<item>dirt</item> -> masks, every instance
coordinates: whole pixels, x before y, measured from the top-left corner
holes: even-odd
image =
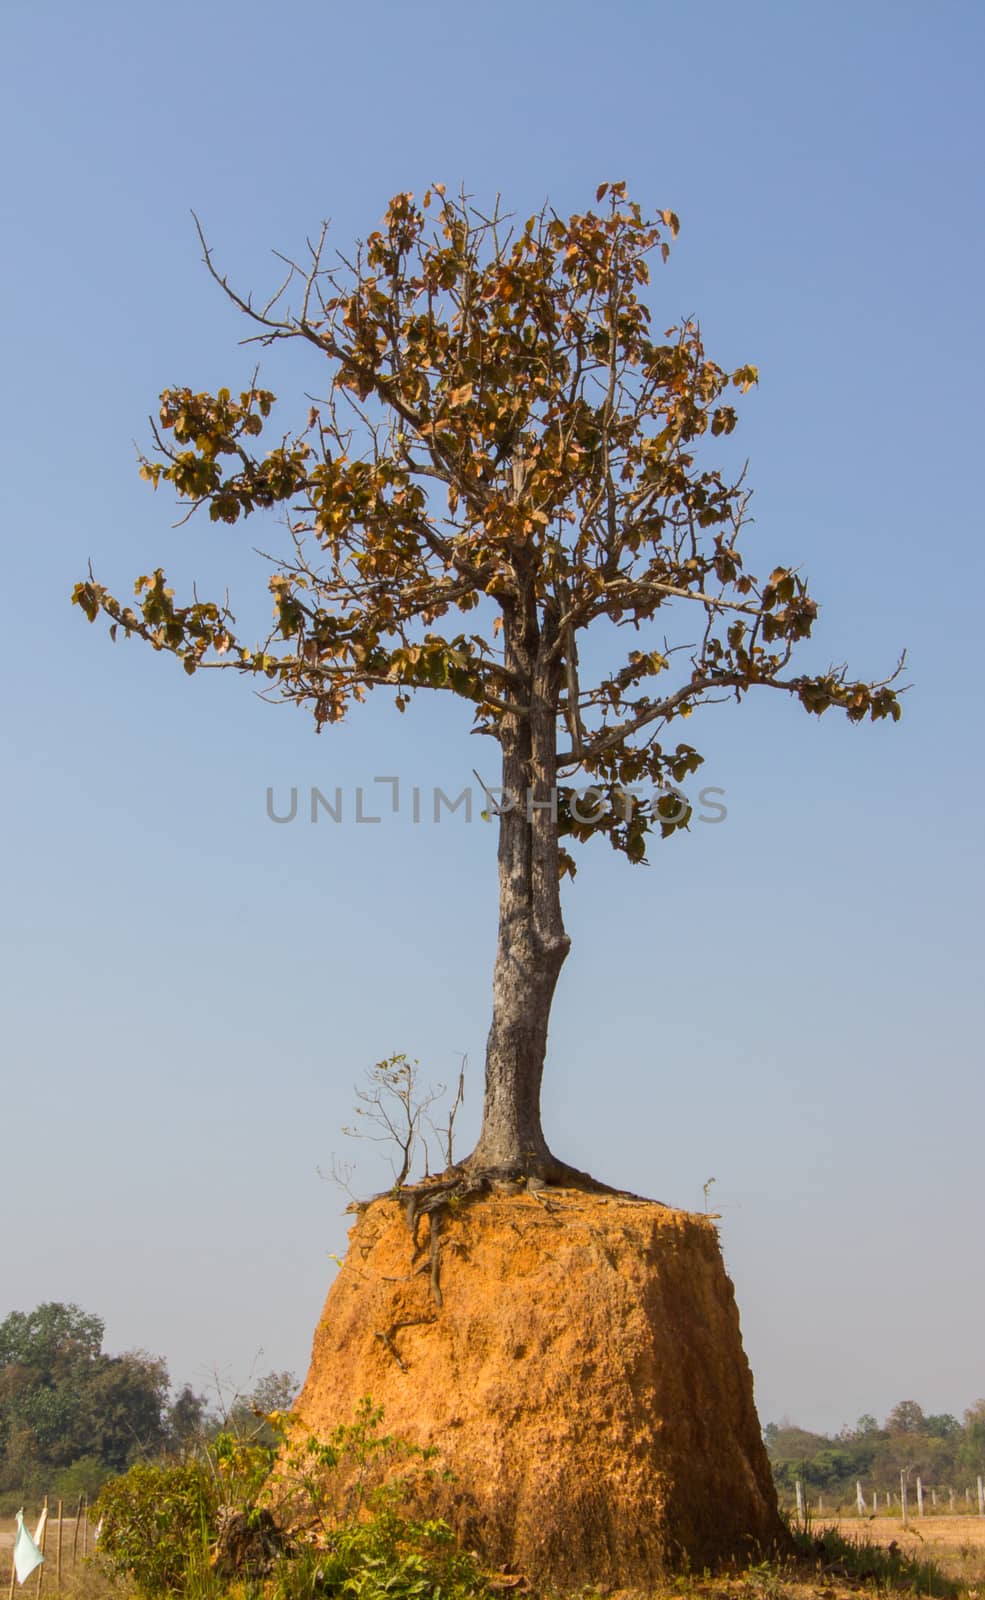
[[[733,1299],[713,1221],[643,1201],[564,1190],[490,1195],[440,1212],[433,1240],[428,1217],[418,1219],[415,1245],[402,1204],[380,1198],[360,1217],[315,1335],[311,1368],[295,1409],[298,1429],[324,1437],[368,1396],[385,1410],[385,1430],[439,1450],[455,1481],[436,1486],[434,1504],[465,1542],[496,1568],[559,1584],[640,1587],[685,1560],[695,1568],[768,1549],[783,1538]]]

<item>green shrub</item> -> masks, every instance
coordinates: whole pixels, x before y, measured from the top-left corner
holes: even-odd
[[[325,1528],[342,1526],[359,1515],[372,1492],[379,1510],[383,1500],[393,1505],[406,1501],[414,1476],[434,1470],[427,1465],[437,1453],[432,1446],[425,1449],[381,1431],[384,1412],[366,1397],[358,1405],[353,1423],[338,1425],[326,1438],[291,1436],[283,1464],[284,1477],[302,1491],[304,1500]],[[398,1477],[394,1470],[399,1462],[408,1466]]]
[[[436,1472],[431,1464],[434,1453],[381,1432],[382,1413],[367,1400],[361,1403],[353,1424],[336,1429],[327,1440],[296,1440],[287,1454],[313,1525],[310,1541],[275,1558],[270,1576],[271,1600],[467,1600],[487,1593],[476,1559],[460,1551],[446,1522],[407,1513],[408,1503],[419,1507]],[[92,1514],[102,1522],[98,1549],[112,1573],[130,1579],[142,1596],[156,1600],[168,1593],[203,1600],[224,1590],[220,1574],[227,1560],[228,1513],[244,1513],[252,1527],[268,1514],[258,1511],[274,1456],[270,1449],[222,1433],[203,1456],[175,1464],[138,1464],[103,1487]],[[210,1560],[220,1524],[227,1529],[218,1547],[223,1556],[214,1568]],[[271,1427],[282,1428],[282,1419],[272,1414]]]
[[[92,1515],[100,1523],[99,1554],[115,1574],[131,1578],[142,1595],[154,1597],[169,1593],[187,1593],[208,1571],[209,1548],[215,1533],[218,1504],[216,1481],[205,1463],[193,1459],[177,1464],[138,1463],[102,1487]]]
[[[335,1529],[324,1544],[306,1547],[300,1554],[279,1563],[273,1583],[273,1600],[333,1600],[337,1597],[349,1597],[353,1600],[467,1600],[487,1594],[486,1585],[475,1558],[457,1548],[452,1532],[442,1520],[410,1520],[389,1506]]]
[[[421,1447],[382,1431],[383,1411],[366,1398],[359,1403],[353,1423],[339,1426],[324,1440],[294,1438],[283,1463],[304,1492],[304,1500],[320,1529],[313,1542],[279,1563],[274,1579],[274,1600],[463,1600],[489,1592],[476,1559],[458,1548],[451,1528],[442,1520],[409,1513],[407,1506],[422,1507],[435,1480],[453,1476],[435,1465],[436,1449]]]

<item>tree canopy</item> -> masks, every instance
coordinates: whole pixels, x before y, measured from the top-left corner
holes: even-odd
[[[738,542],[749,499],[742,472],[732,481],[695,459],[700,439],[731,434],[738,419],[729,391],[747,392],[759,379],[753,364],[726,371],[707,357],[697,322],[688,319],[656,337],[639,291],[650,281],[649,257],[666,256],[680,224],[670,210],[648,219],[619,182],[599,186],[606,210],[561,219],[549,207],[520,225],[432,188],[419,206],[408,193],[392,199],[383,224],[352,256],[326,262],[326,232],[273,300],[260,307],[230,287],[205,246],[208,267],[255,324],[261,344],[298,337],[329,361],[328,398],[311,407],[307,427],[258,455],[252,446],[270,420],[276,396],[255,384],[238,395],[165,389],[155,430],[157,459],[142,459],[141,472],[219,522],[234,523],[258,510],[285,506],[293,542],[269,575],[276,627],[261,645],[240,641],[228,605],[215,599],[176,604],[162,568],[136,581],[137,607],[122,604],[90,577],[73,594],[84,611],[179,657],[185,671],[226,667],[271,681],[283,697],[309,708],[318,727],[338,721],[372,689],[390,689],[400,711],[422,687],[456,694],[473,704],[477,728],[494,733],[527,687],[504,657],[501,611],[532,605],[557,616],[550,654],[563,667],[558,706],[569,740],[556,761],[607,784],[680,782],[700,759],[688,741],[666,750],[653,731],[689,716],[699,701],[764,685],[787,690],[813,715],[837,705],[854,721],[900,714],[893,688],[851,679],[845,667],[783,679],[797,642],[809,637],[818,609],[796,568],[779,565],[762,581],[745,570]],[[620,650],[614,634],[612,667],[583,682],[575,636],[602,619],[638,632],[683,600],[699,610],[684,626],[690,643]],[[634,860],[642,859],[647,812],[638,806],[627,828],[617,807],[566,830],[580,840],[601,829]],[[483,632],[434,628],[440,620],[479,612],[492,625]]]
[[[961,1496],[985,1469],[985,1401],[980,1400],[964,1411],[963,1423],[949,1413],[927,1415],[913,1400],[903,1400],[891,1409],[882,1427],[868,1413],[833,1437],[811,1432],[786,1421],[767,1425],[764,1434],[775,1480],[781,1492],[792,1493],[797,1478],[812,1492],[820,1491],[835,1498],[854,1502],[856,1481],[883,1494],[898,1491],[901,1471],[909,1471],[911,1484],[919,1474],[928,1488],[951,1489]]]
[[[201,236],[208,270],[249,320],[260,346],[301,340],[322,365],[324,396],[310,405],[305,425],[260,451],[276,397],[256,379],[242,392],[165,389],[143,475],[216,523],[230,524],[279,507],[289,536],[269,562],[273,631],[259,643],[241,638],[228,601],[192,595],[178,602],[161,566],[136,580],[134,604],[121,603],[91,572],[72,596],[90,620],[177,657],[185,671],[233,670],[312,714],[317,729],[337,723],[372,691],[384,690],[402,713],[420,689],[452,694],[470,705],[474,730],[500,744],[500,919],[483,1127],[472,1168],[561,1174],[540,1131],[539,1095],[553,992],[567,949],[557,882],[575,871],[574,845],[601,836],[635,863],[645,861],[648,835],[686,828],[691,813],[676,789],[703,761],[685,729],[699,706],[765,689],[784,692],[814,716],[836,707],[854,722],[900,715],[895,679],[858,680],[842,664],[807,672],[792,669],[794,653],[811,635],[818,609],[796,564],[775,564],[763,579],[748,570],[740,543],[750,500],[743,469],[730,474],[708,460],[704,446],[736,429],[736,399],[759,381],[753,364],[721,366],[707,356],[697,320],[686,318],[658,333],[645,298],[652,259],[665,259],[680,224],[669,209],[646,217],[621,182],[600,184],[593,209],[563,219],[548,205],[523,222],[432,185],[422,199],[396,194],[379,228],[352,252],[329,258],[326,229],[264,304],[232,287]]]
[[[160,1451],[168,1440],[168,1374],[163,1360],[138,1351],[112,1357],[102,1351],[104,1321],[72,1304],[49,1302],[28,1313],[12,1312],[0,1325],[0,1491],[51,1485],[58,1473],[66,1493],[93,1489],[109,1471],[120,1471],[135,1457]]]

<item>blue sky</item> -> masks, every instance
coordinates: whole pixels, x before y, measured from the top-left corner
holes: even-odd
[[[701,779],[725,789],[728,818],[657,847],[646,871],[593,847],[565,899],[573,950],[556,1001],[545,1096],[547,1132],[559,1154],[629,1188],[697,1209],[710,1176],[762,1414],[830,1428],[905,1398],[956,1412],[985,1391],[980,1335],[985,1295],[975,1251],[981,1227],[981,491],[983,12],[974,4],[560,3],[324,5],[75,6],[7,0],[2,25],[4,387],[0,395],[6,651],[3,917],[4,1270],[0,1312],[68,1298],[106,1317],[108,1344],[164,1353],[177,1381],[246,1383],[252,1371],[303,1367],[348,1219],[322,1171],[345,1147],[354,1081],[373,1060],[402,1049],[445,1082],[469,1052],[471,1129],[478,1111],[495,927],[494,838],[481,822],[271,825],[265,788],[367,788],[380,773],[458,793],[478,756],[465,712],[418,703],[403,720],[381,702],[318,740],[298,713],[261,704],[242,682],[187,680],[173,665],[88,627],[67,597],[89,562],[117,594],[152,565],[255,606],[257,529],[172,528],[175,508],[137,479],[134,449],[163,386],[245,386],[254,361],[237,318],[206,276],[189,214],[196,209],[224,268],[259,291],[326,215],[342,248],[376,224],[390,194],[440,179],[528,214],[547,196],[561,213],[586,207],[602,179],[624,178],[644,206],[676,209],[683,234],[650,293],[658,326],[694,312],[715,360],[760,365],[737,437],[755,489],[752,568],[798,562],[823,605],[811,659],[878,677],[908,648],[910,691],[901,725],[856,728],[776,702],[710,710],[688,728],[707,756]],[[304,352],[272,352],[261,370],[289,412],[322,375]],[[363,1146],[356,1183],[369,1192],[387,1175]]]

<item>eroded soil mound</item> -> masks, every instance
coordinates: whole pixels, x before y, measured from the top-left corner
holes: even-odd
[[[564,1190],[489,1196],[441,1211],[433,1251],[429,1218],[419,1219],[413,1236],[403,1206],[390,1198],[374,1201],[351,1231],[349,1249],[315,1335],[311,1368],[295,1409],[299,1427],[324,1438],[368,1396],[385,1410],[385,1430],[437,1448],[456,1477],[437,1491],[440,1509],[466,1543],[492,1565],[558,1584],[640,1585],[685,1558],[699,1568],[783,1539],[731,1288],[712,1221],[643,1201]]]

